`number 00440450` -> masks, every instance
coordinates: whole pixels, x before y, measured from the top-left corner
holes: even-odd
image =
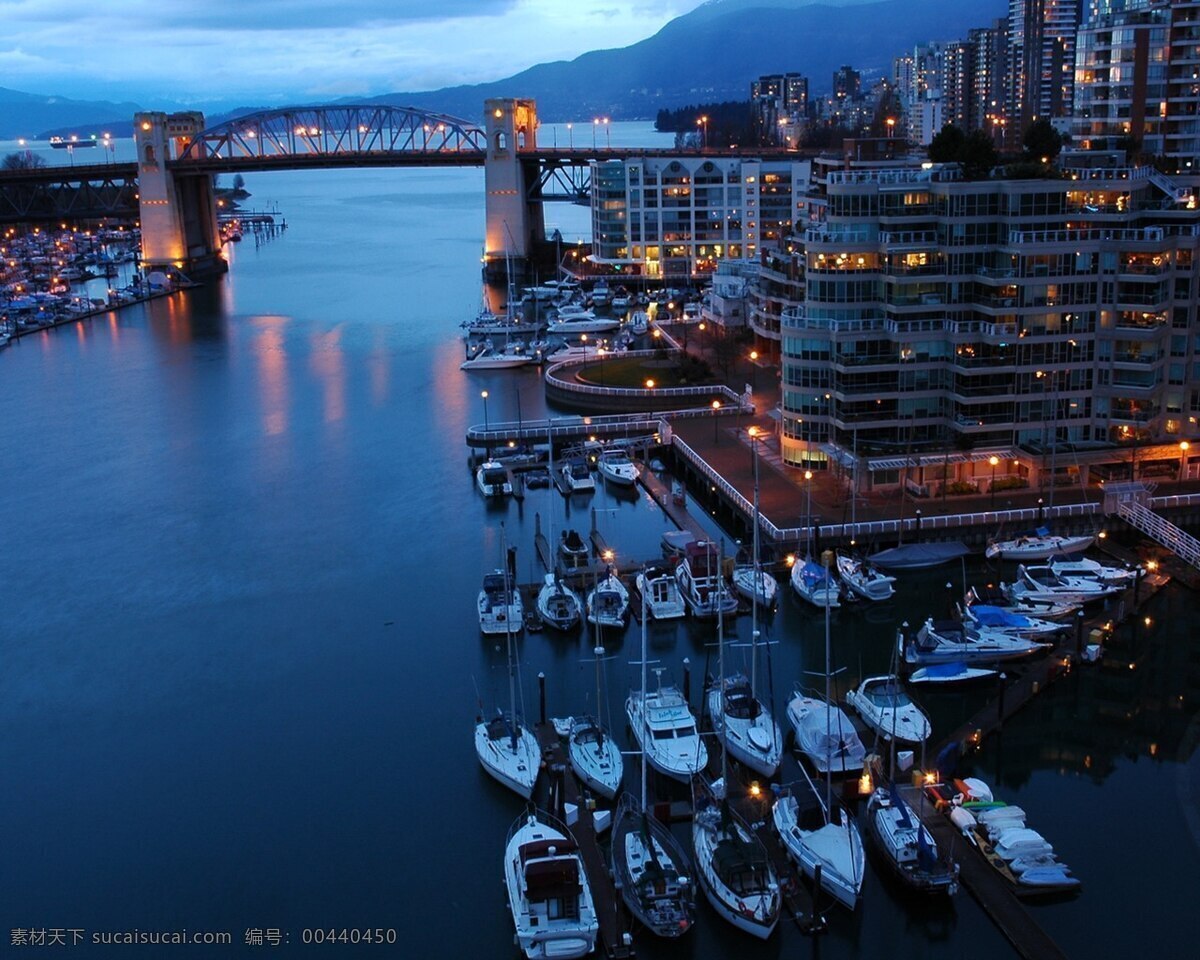
[[[302,930],[302,942],[306,944],[317,944],[330,943],[343,944],[347,943],[356,944],[361,943],[394,944],[397,939],[396,929],[390,928],[323,928],[309,929]]]

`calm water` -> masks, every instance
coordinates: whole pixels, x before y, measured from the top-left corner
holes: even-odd
[[[7,927],[228,930],[281,927],[297,941],[303,927],[396,927],[406,956],[515,956],[500,883],[502,839],[522,805],[480,771],[470,737],[478,697],[489,707],[505,694],[502,651],[478,635],[473,605],[481,574],[499,563],[502,523],[524,577],[532,578],[533,515],[587,529],[591,506],[620,559],[650,557],[667,522],[643,496],[571,502],[534,490],[523,503],[489,508],[476,494],[465,464],[464,429],[483,419],[482,388],[493,420],[543,412],[537,373],[464,375],[456,325],[475,311],[483,220],[481,172],[372,171],[251,176],[252,203],[278,200],[291,226],[284,237],[261,247],[241,243],[229,276],[189,295],[24,339],[0,355],[4,599],[0,606],[0,767],[6,774],[1,800],[0,918]],[[1173,956],[1200,933],[1193,905],[1200,881],[1197,727],[1200,693],[1194,594],[1165,592],[1129,653],[1137,669],[1090,670],[1060,684],[1016,720],[973,763],[1007,801],[1020,803],[1087,884],[1079,900],[1036,910],[1069,955],[1122,956],[1141,950]],[[641,956],[1008,957],[1009,947],[965,892],[950,907],[916,910],[873,873],[857,918],[834,913],[831,934],[813,944],[789,928],[765,946],[750,942],[704,909],[697,930],[679,945],[639,940]],[[907,580],[893,605],[834,615],[834,654],[844,683],[886,669],[896,621],[941,612],[945,573]],[[542,633],[521,642],[526,706],[536,711],[535,674],[547,672],[552,715],[592,706],[591,641]],[[778,707],[794,682],[823,664],[822,622],[786,597],[769,630]],[[677,680],[688,655],[698,686],[712,632],[685,625],[652,630],[651,646]],[[610,646],[611,708],[619,715],[639,641],[635,631]],[[968,717],[975,700],[955,694],[928,700],[938,730]],[[559,205],[549,214],[569,238],[586,230],[586,210]],[[635,125],[621,133],[649,144],[655,135]],[[240,953],[243,949],[192,948],[193,955]],[[341,946],[338,953],[373,955],[379,948]]]

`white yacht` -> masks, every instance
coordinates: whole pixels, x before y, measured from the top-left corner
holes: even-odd
[[[838,608],[840,588],[827,569],[810,560],[798,562],[792,566],[790,581],[794,590],[801,598],[818,607]]]
[[[1007,608],[986,604],[960,604],[958,608],[962,621],[979,629],[985,628],[1026,638],[1048,637],[1070,629],[1069,625],[1062,623],[1030,616],[1015,612]]]
[[[618,329],[621,323],[618,319],[610,317],[600,317],[588,311],[578,314],[560,315],[548,324],[547,331],[548,336],[562,336],[573,337],[582,334],[603,333]]]
[[[460,369],[465,370],[490,369],[508,369],[528,365],[533,359],[530,355],[523,352],[523,347],[519,344],[510,344],[499,350],[495,348],[490,340],[485,340],[483,344],[479,349],[460,364]]]
[[[707,899],[720,916],[739,929],[760,939],[768,939],[775,930],[781,910],[781,897],[778,880],[763,843],[732,806],[700,777],[693,779],[693,808],[692,833],[698,879]],[[722,780],[719,785],[722,795],[727,781]]]
[[[594,305],[598,307],[603,307],[607,306],[611,303],[612,295],[607,282],[603,280],[600,280],[595,283],[590,294],[591,299]]]
[[[567,960],[583,957],[594,951],[599,929],[599,924],[584,865],[577,843],[567,826],[543,810],[522,813],[509,832],[505,849],[505,882],[508,902],[516,930],[516,943],[530,960]]]
[[[520,630],[523,622],[524,611],[520,592],[509,585],[507,574],[504,570],[496,570],[484,576],[482,588],[479,593],[477,602],[480,631],[487,635],[497,635]]]
[[[1095,578],[1083,576],[1060,576],[1048,565],[1030,566],[1020,565],[1017,580],[1011,587],[1011,595],[1024,598],[1060,600],[1077,603],[1088,603],[1120,592],[1124,586],[1104,582]]]
[[[490,458],[476,470],[476,484],[481,493],[486,497],[500,497],[512,495],[512,485],[508,471],[504,465]]]
[[[784,791],[772,806],[772,820],[788,854],[807,878],[814,879],[819,865],[821,888],[844,906],[853,911],[857,907],[865,874],[865,853],[859,829],[854,819],[839,802],[832,816],[806,771],[800,767],[808,786],[798,782]]]
[[[586,614],[588,623],[604,628],[623,629],[627,622],[629,614],[629,593],[614,569],[610,566],[605,575],[586,596]]]
[[[1068,537],[1050,535],[1046,528],[1040,528],[1033,534],[1005,541],[994,541],[988,544],[985,554],[988,559],[999,557],[1003,559],[1024,561],[1033,560],[1046,560],[1053,556],[1066,555],[1082,552],[1094,543],[1095,537],[1091,535]]]
[[[884,741],[894,740],[915,743],[924,743],[932,733],[929,719],[906,692],[898,676],[890,675],[863,679],[858,688],[847,693],[846,701]]]
[[[1068,560],[1060,558],[1051,558],[1048,563],[1050,570],[1058,577],[1075,577],[1095,579],[1105,584],[1119,586],[1127,586],[1132,584],[1137,575],[1136,569],[1129,567],[1122,568],[1104,565],[1094,560],[1083,558],[1076,560]]]
[[[531,336],[537,334],[543,325],[536,321],[527,321],[509,314],[495,314],[485,305],[473,320],[464,322],[462,326],[468,339],[501,335],[506,337],[515,336]]]
[[[626,714],[633,734],[650,765],[664,775],[686,783],[707,765],[707,751],[699,735],[696,721],[683,697],[675,686],[662,686],[661,668],[655,668],[659,687],[652,695],[634,690],[626,701]]]
[[[740,673],[726,677],[722,683],[714,683],[707,691],[708,709],[715,732],[722,737],[731,757],[765,777],[772,777],[778,769],[782,754],[783,738],[780,728],[767,707],[759,697],[750,679]]]
[[[787,707],[787,716],[792,725],[797,746],[819,773],[828,772],[839,774],[860,772],[867,752],[854,725],[841,709],[818,696],[809,695],[797,689]]]
[[[617,448],[606,449],[601,453],[597,462],[597,470],[604,479],[618,486],[633,487],[639,476],[639,469],[625,450]]]
[[[665,620],[681,618],[686,615],[686,608],[673,572],[668,567],[654,566],[640,571],[636,578],[636,588],[645,600],[649,614],[656,620]]]
[[[595,488],[595,483],[586,460],[582,458],[576,458],[567,462],[562,468],[561,472],[568,488],[571,493],[594,492]]]
[[[866,561],[839,552],[836,561],[838,575],[847,588],[855,594],[869,601],[883,601],[891,598],[895,594],[894,585],[896,578],[883,573]]]
[[[1051,644],[986,628],[979,629],[956,621],[936,621],[928,618],[913,638],[908,638],[902,629],[897,633],[897,647],[901,661],[912,666],[925,666],[943,663],[972,664],[991,664],[1025,657],[1049,648]]]
[[[772,575],[751,563],[735,565],[731,578],[735,591],[749,602],[754,603],[769,611],[776,605],[778,584]]]
[[[720,613],[731,614],[736,613],[738,602],[736,597],[726,585],[722,574],[720,556],[717,546],[710,541],[691,541],[686,547],[682,558],[675,569],[676,578],[683,598],[693,616],[699,618],[712,618]]]
[[[567,631],[579,624],[582,614],[582,606],[579,596],[562,582],[556,574],[546,574],[538,594],[536,606],[541,620],[560,631]]]

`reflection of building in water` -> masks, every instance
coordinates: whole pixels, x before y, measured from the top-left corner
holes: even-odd
[[[1179,763],[1189,727],[1200,706],[1200,645],[1190,641],[1190,625],[1195,614],[1195,596],[1183,586],[1172,586],[1146,606],[1137,619],[1136,639],[1131,622],[1121,626],[1101,665],[1082,668],[1049,688],[1006,726],[1003,735],[1000,782],[1013,788],[1026,782],[1033,771],[1046,768],[1087,777],[1101,784],[1122,760]]]

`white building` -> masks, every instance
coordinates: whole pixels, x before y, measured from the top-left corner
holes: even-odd
[[[719,263],[713,276],[711,288],[701,307],[701,318],[727,329],[746,326],[747,322],[749,294],[757,282],[760,271],[760,263],[750,260],[724,260]]]
[[[773,245],[791,232],[794,223],[805,218],[803,192],[809,177],[810,161],[688,157],[646,157],[592,163],[592,260],[630,274],[658,277],[692,278],[712,274],[722,260],[756,259],[763,245]]]

